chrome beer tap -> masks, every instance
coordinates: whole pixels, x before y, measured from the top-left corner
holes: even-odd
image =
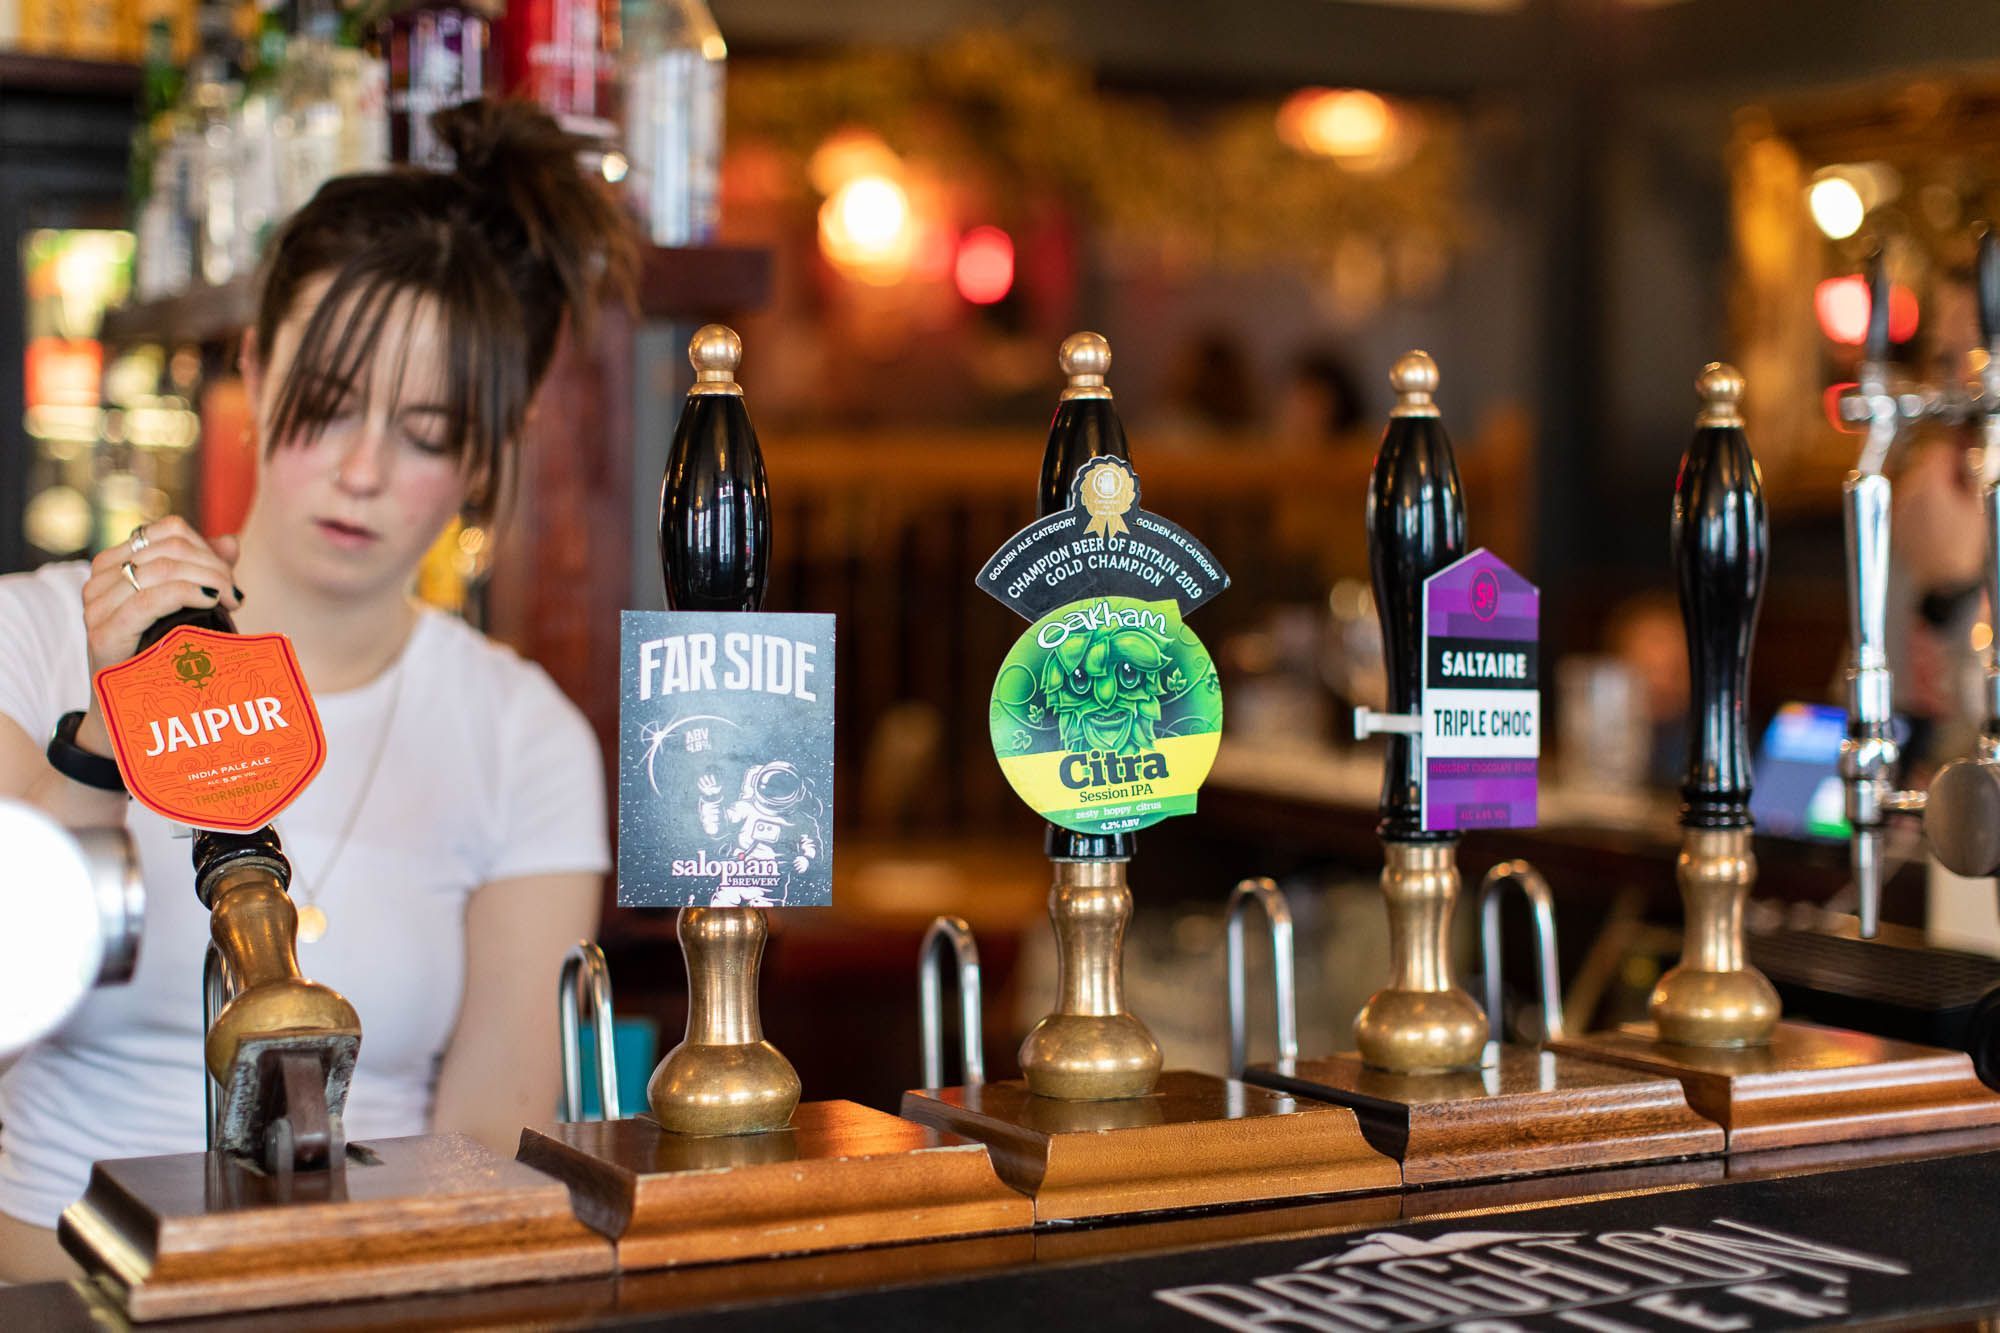
[[[1891,781],[1901,755],[1893,730],[1893,679],[1885,649],[1892,489],[1884,468],[1899,439],[1917,422],[1936,413],[1939,400],[1921,390],[1899,391],[1890,380],[1890,284],[1880,248],[1870,256],[1871,301],[1858,386],[1840,400],[1842,420],[1866,425],[1860,458],[1842,485],[1851,653],[1845,670],[1847,731],[1838,757],[1850,834],[1850,860],[1857,894],[1861,936],[1873,938],[1878,926],[1882,884],[1884,832],[1889,812],[1922,810],[1925,793],[1896,790]]]
[[[1983,360],[1979,368],[1979,395],[1975,406],[1980,422],[1980,481],[1984,551],[1983,580],[1989,623],[2000,614],[2000,237],[1989,225],[1980,236],[1976,282],[1976,298]],[[1978,758],[1988,763],[2000,762],[2000,635],[1988,643],[1982,695],[1983,713]]]
[[[1957,875],[1986,878],[2000,869],[2000,642],[1988,642],[1982,693],[1983,716],[1976,755],[1946,765],[1933,779],[1925,809],[1925,830],[1937,859]],[[1984,554],[1982,585],[1986,594],[1989,620],[2000,615],[2000,238],[1990,226],[1980,238],[1976,290],[1983,360],[1979,368],[1979,392],[1970,406],[1979,418],[1981,443],[1979,466]]]

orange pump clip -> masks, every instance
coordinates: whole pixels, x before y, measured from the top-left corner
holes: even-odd
[[[169,820],[216,831],[251,832],[268,824],[304,790],[325,762],[326,744],[320,721],[290,642],[281,634],[239,635],[181,625],[144,653],[99,673],[94,684],[120,770],[133,799]]]

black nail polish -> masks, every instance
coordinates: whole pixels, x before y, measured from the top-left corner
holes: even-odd
[[[205,595],[212,599],[219,599],[219,590],[208,586],[200,586],[199,590]]]

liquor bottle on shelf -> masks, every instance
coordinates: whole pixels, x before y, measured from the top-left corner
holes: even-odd
[[[495,29],[504,92],[536,101],[570,131],[595,139],[616,142],[618,115],[618,65],[622,28],[617,0],[515,0]]]
[[[284,65],[289,35],[286,0],[256,0],[257,19],[244,78],[244,93],[239,114],[238,228],[246,254],[246,264],[252,265],[283,213],[274,133],[282,109],[279,82]]]
[[[699,245],[712,237],[718,223],[721,152],[723,139],[726,44],[704,0],[661,0],[635,5],[626,23],[624,61],[625,141],[628,172],[624,185],[627,201],[656,246]]]
[[[375,34],[386,63],[388,78],[389,150],[391,161],[445,170],[452,166],[449,152],[438,141],[429,122],[433,112],[487,95],[495,82],[491,16],[482,6],[420,0],[381,19]]]
[[[274,124],[280,213],[288,214],[309,200],[325,180],[338,173],[341,132],[341,109],[335,95],[334,48],[340,18],[331,0],[301,0],[298,27],[288,44],[278,83],[278,114]]]
[[[188,205],[193,221],[194,276],[202,282],[219,286],[248,268],[247,249],[238,233],[238,113],[243,91],[234,60],[235,41],[230,11],[221,3],[205,3],[198,16],[199,47],[183,99],[179,137],[184,141],[190,182]]]
[[[341,10],[332,51],[332,92],[340,114],[335,175],[378,171],[390,163],[387,65],[356,10]]]
[[[135,293],[140,300],[158,299],[185,288],[191,280],[193,248],[186,205],[186,159],[176,135],[182,78],[170,19],[160,17],[149,23],[142,72],[141,121],[133,136],[131,180],[136,232]]]

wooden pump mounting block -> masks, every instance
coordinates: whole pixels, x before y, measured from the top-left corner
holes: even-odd
[[[575,1218],[563,1184],[455,1134],[380,1140],[348,1145],[344,1161],[326,1170],[268,1175],[230,1154],[211,1152],[96,1162],[84,1197],[63,1212],[58,1233],[65,1250],[139,1322],[605,1274],[613,1269],[612,1247]]]
[[[835,1100],[801,1103],[788,1128],[747,1135],[698,1137],[670,1133],[649,1117],[563,1124],[523,1131],[520,1160],[568,1184],[578,1218],[615,1242],[621,1269],[644,1269],[1029,1229],[1034,1216],[1027,1200],[1001,1182],[984,1146],[855,1103]]]

